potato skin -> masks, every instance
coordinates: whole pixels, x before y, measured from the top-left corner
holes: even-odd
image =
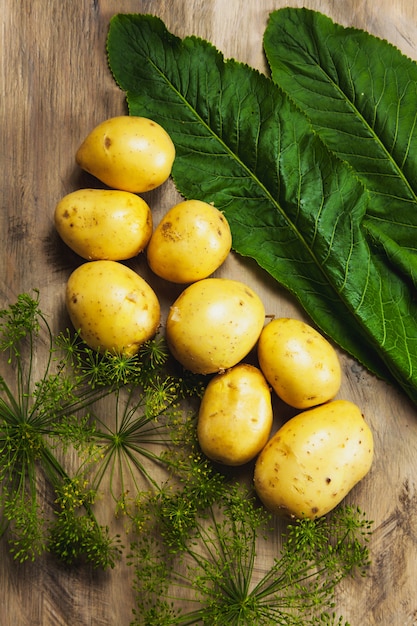
[[[154,336],[160,323],[160,306],[157,296],[144,279],[131,269],[115,261],[99,260],[84,263],[73,271],[67,282],[66,291],[66,302],[67,310],[74,328],[80,331],[81,338],[93,349],[128,355],[136,354],[143,343]]]
[[[276,514],[298,518],[315,518],[323,516],[338,505],[354,486],[368,473],[372,464],[374,447],[372,433],[360,410],[354,403],[344,400],[335,400],[328,403],[305,411],[292,418],[281,427],[270,440],[257,458],[254,475],[255,490],[265,507]]]
[[[216,373],[234,366],[244,358],[255,345],[264,324],[265,312],[264,306],[260,298],[250,287],[239,281],[223,278],[208,278],[196,282],[186,287],[170,308],[166,325],[166,337],[171,353],[185,368],[195,373],[204,374]]]
[[[300,320],[289,318],[276,318],[264,327],[258,342],[258,356],[260,367],[269,383],[280,398],[289,405],[296,408],[303,409],[318,405],[333,399],[339,391],[341,384],[341,367],[337,353],[328,341],[317,331],[307,324]]]
[[[273,421],[273,414],[270,388],[260,370],[254,366],[242,363],[212,378],[206,388],[199,410],[197,429],[197,434],[200,446],[204,454],[213,461],[229,466],[239,466],[251,461],[263,448],[269,437]]]
[[[147,256],[149,264],[154,273],[169,281],[180,284],[191,283],[209,276],[222,265],[231,250],[232,238],[229,225],[223,214],[211,204],[197,200],[186,200],[172,207],[164,216],[153,233],[147,249]]]
[[[111,188],[138,193],[149,191],[163,184],[169,177],[175,157],[175,147],[169,135],[159,124],[148,118],[124,115],[110,118],[97,125],[87,136],[77,150],[75,159],[78,165]]]
[[[86,260],[112,260],[116,261],[129,259],[141,253],[149,242],[153,228],[151,209],[143,199],[132,193],[118,190],[96,189],[80,189],[68,194],[61,199],[56,206],[54,214],[54,222],[58,233],[62,239],[73,251]]]

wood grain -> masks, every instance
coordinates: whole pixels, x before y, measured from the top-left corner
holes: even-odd
[[[195,34],[210,40],[226,54],[265,71],[262,38],[269,12],[287,4],[276,0],[120,0],[48,0],[2,0],[0,16],[1,52],[0,153],[0,231],[2,235],[2,253],[0,257],[0,307],[4,306],[21,292],[40,288],[42,307],[49,315],[54,330],[69,324],[63,306],[64,285],[71,270],[79,263],[65,248],[54,233],[52,215],[56,202],[65,194],[90,182],[74,163],[75,150],[88,131],[104,118],[125,112],[124,98],[110,75],[105,56],[105,43],[110,16],[118,12],[155,13],[179,36]],[[376,455],[372,471],[347,499],[361,506],[376,523],[372,544],[373,565],[368,579],[347,582],[339,589],[338,608],[353,626],[417,626],[417,453],[417,412],[402,394],[366,373],[355,361],[341,354],[345,378],[340,395],[359,403],[375,433]],[[65,568],[47,556],[34,563],[19,565],[13,563],[4,540],[0,545],[0,626],[127,626],[132,618],[133,596],[131,588],[132,572],[122,563],[109,573]],[[290,4],[320,10],[341,23],[363,28],[391,42],[412,58],[417,59],[417,2],[408,0],[295,0]],[[231,257],[220,273],[244,280],[257,289],[265,302],[268,313],[305,317],[291,298],[251,265]],[[156,218],[176,200],[177,194],[170,183],[150,196]],[[265,549],[265,561],[276,547],[274,539]],[[168,289],[163,297],[165,309],[174,293]]]

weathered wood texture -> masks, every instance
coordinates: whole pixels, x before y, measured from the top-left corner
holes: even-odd
[[[105,53],[105,41],[110,17],[117,12],[156,13],[176,35],[196,34],[210,40],[227,55],[265,70],[261,41],[269,12],[288,3],[275,0],[69,0],[1,0],[0,23],[1,50],[0,153],[0,214],[2,242],[0,261],[0,304],[2,308],[19,293],[37,287],[41,293],[42,308],[48,313],[55,329],[67,324],[63,303],[64,283],[77,261],[58,240],[53,229],[52,213],[56,203],[63,195],[90,182],[75,166],[74,153],[81,140],[94,125],[109,116],[125,112],[125,103],[108,70]],[[374,562],[369,578],[357,582],[347,581],[340,591],[338,608],[353,626],[417,626],[417,412],[400,393],[373,378],[348,357],[341,355],[345,377],[340,395],[352,399],[362,407],[375,433],[376,455],[372,471],[348,498],[361,506],[376,523],[371,548]],[[0,546],[0,626],[128,626],[132,613],[131,571],[122,564],[105,574],[82,569],[69,570],[46,557],[33,564],[17,565],[10,559],[4,541]],[[320,10],[343,24],[361,27],[392,42],[412,58],[417,59],[417,3],[413,0],[293,0],[290,4]],[[222,269],[223,275],[240,278],[255,286],[265,301],[268,313],[304,316],[288,296],[250,266],[231,258]],[[150,197],[157,214],[172,205],[177,194],[169,182],[163,190]],[[166,293],[166,305],[173,294]]]

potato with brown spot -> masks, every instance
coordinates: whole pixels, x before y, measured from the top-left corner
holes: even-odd
[[[81,257],[87,260],[124,260],[134,257],[144,250],[151,238],[153,226],[151,210],[144,200],[135,194],[119,190],[93,189],[86,188],[78,190],[68,194],[61,199],[56,206],[54,214],[55,226],[59,235],[68,246]]]
[[[144,279],[131,269],[115,261],[99,260],[85,263],[74,270],[68,280],[66,288],[66,306],[72,323],[75,329],[80,332],[81,338],[93,349],[128,355],[136,354],[143,343],[154,336],[160,323],[160,305],[156,294]]]
[[[340,389],[342,373],[339,358],[333,346],[315,329],[301,320],[289,318],[276,318],[265,326],[259,339],[258,348],[258,356],[260,367],[269,383],[280,398],[290,406],[301,409],[309,408],[326,402],[334,398]]]
[[[175,147],[169,135],[161,126],[151,119],[134,116],[123,115],[110,118],[97,125],[86,137],[76,152],[76,161],[80,167],[91,174],[111,188],[138,193],[147,192],[163,184],[170,176],[175,156]]]
[[[373,435],[358,406],[347,400],[335,400],[320,406],[304,411],[287,421],[270,440],[257,458],[254,475],[255,490],[265,507],[276,514],[298,518],[315,518],[323,516],[337,506],[351,490],[369,471],[372,465],[374,448]]]
[[[263,303],[258,295],[248,286],[240,281],[223,278],[205,278],[186,287],[170,308],[167,319],[166,328],[167,343],[174,357],[187,369],[195,373],[206,374],[217,373],[234,366],[244,358],[256,344],[264,323],[265,311]]]
[[[153,233],[147,249],[147,258],[150,266],[154,273],[169,281],[180,284],[191,283],[208,277],[223,264],[231,249],[232,239],[230,228],[225,216],[220,211],[210,204],[197,200],[185,200],[172,207],[164,216]]]
[[[198,418],[197,433],[200,446],[205,455],[212,460],[228,466],[238,466],[249,462],[262,450],[269,437],[273,420],[272,404],[270,388],[260,370],[254,366],[243,363],[213,377],[207,386],[200,406]]]

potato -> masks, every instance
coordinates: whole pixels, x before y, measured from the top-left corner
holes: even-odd
[[[325,402],[334,398],[340,389],[341,381],[341,367],[337,353],[328,341],[312,327],[300,320],[288,318],[276,318],[264,327],[258,342],[258,357],[260,367],[266,378],[279,397],[290,406],[302,409],[308,408]]]
[[[168,133],[158,124],[149,118],[122,115],[105,120],[93,129],[81,144],[76,153],[76,161],[80,167],[97,178],[111,188],[138,193],[149,191],[163,184],[168,178],[171,172],[175,156],[175,147]]]
[[[254,485],[261,502],[272,512],[298,518],[304,517],[313,519],[322,516],[337,506],[348,493],[370,470],[373,458],[373,435],[360,410],[354,403],[346,400],[335,400],[326,404],[304,411],[287,421],[270,440],[257,458],[254,475]]]
[[[153,337],[157,330],[160,322],[160,306],[157,296],[144,279],[131,269],[116,261],[99,260],[84,263],[73,271],[68,280],[66,288],[66,305],[72,324],[87,344],[92,348],[119,354],[134,355],[145,341]]]
[[[207,386],[200,406],[198,418],[197,433],[200,446],[204,454],[212,460],[230,466],[238,466],[246,463],[255,458],[265,445],[269,437],[273,420],[271,393],[264,376],[258,368],[249,364],[241,363],[223,373],[214,376]]]
[[[172,207],[164,216],[153,233],[147,249],[147,256],[149,264],[154,273],[167,280],[176,283],[191,283],[209,276],[222,265],[231,250],[232,238],[229,225],[223,214],[211,204],[197,200],[186,200]]]
[[[195,373],[205,374],[216,373],[234,366],[246,356],[255,345],[264,324],[265,310],[262,301],[252,289],[242,282],[225,278],[207,278],[190,285],[183,291],[171,307],[168,314],[166,328],[167,343],[174,357],[187,369]]]
[[[54,220],[57,231],[65,243],[80,256],[88,260],[123,260],[131,258],[143,251],[151,238],[153,226],[151,209],[143,199],[132,193],[118,190],[96,189],[80,189],[65,196],[58,202],[54,214]]]

